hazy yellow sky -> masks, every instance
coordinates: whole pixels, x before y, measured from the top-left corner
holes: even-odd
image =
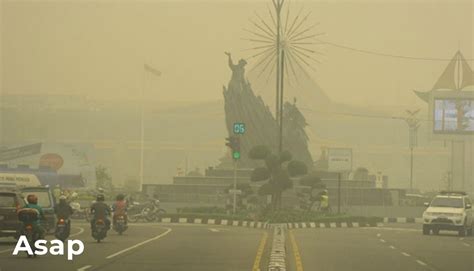
[[[236,57],[246,57],[248,53],[242,50],[252,45],[240,38],[248,36],[242,28],[252,28],[248,18],[254,18],[255,11],[265,15],[267,1],[77,1],[2,1],[1,22],[1,40],[2,88],[5,93],[56,93],[79,94],[99,97],[136,98],[142,85],[142,67],[144,62],[150,63],[164,74],[153,82],[147,97],[164,101],[185,100],[214,100],[222,98],[222,85],[227,84],[230,74],[223,51],[231,51]],[[451,58],[459,48],[467,58],[474,58],[473,1],[410,1],[380,0],[376,1],[289,1],[295,10],[303,5],[305,9],[312,10],[311,21],[320,23],[318,30],[327,34],[321,39],[361,49],[393,54],[420,57]],[[419,102],[412,93],[412,89],[430,89],[447,63],[436,61],[414,61],[373,56],[325,46],[322,62],[312,76],[331,98],[340,102],[367,105],[410,105]]]

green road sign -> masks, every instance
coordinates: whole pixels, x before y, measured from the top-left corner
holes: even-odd
[[[246,130],[245,124],[243,123],[234,123],[233,128],[234,135],[235,134],[244,134]]]

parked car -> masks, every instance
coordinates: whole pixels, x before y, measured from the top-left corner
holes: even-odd
[[[21,226],[21,222],[18,219],[17,212],[25,203],[21,195],[20,191],[13,188],[0,188],[0,237],[17,237],[19,228]]]

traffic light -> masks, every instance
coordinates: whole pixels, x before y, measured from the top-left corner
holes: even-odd
[[[240,150],[240,138],[236,136],[231,136],[227,138],[226,139],[226,143],[225,145],[231,149],[232,153],[232,157],[235,161],[236,160],[240,159],[241,155]]]

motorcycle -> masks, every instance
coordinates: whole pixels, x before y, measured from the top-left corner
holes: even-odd
[[[140,203],[136,202],[132,202],[129,206],[128,209],[128,213],[127,218],[129,222],[135,223],[144,218],[142,215],[142,211],[144,207]]]
[[[71,218],[76,219],[86,219],[87,215],[87,209],[83,208],[81,208],[81,206],[79,202],[71,202],[70,205],[72,207],[73,211]]]
[[[159,200],[154,200],[144,208],[143,209],[141,213],[144,218],[149,222],[152,222],[157,220],[161,215],[166,214],[166,212],[164,209],[160,208],[160,204]]]
[[[92,237],[99,243],[106,237],[108,229],[104,219],[97,219],[95,222],[94,228],[92,230]]]
[[[68,221],[62,218],[59,218],[56,224],[55,235],[56,238],[64,242],[69,236],[69,228]]]
[[[126,220],[124,215],[119,215],[115,217],[115,220],[113,225],[113,229],[120,235],[122,235],[122,234],[128,227],[126,223]]]
[[[35,228],[33,224],[36,221],[38,221],[39,214],[37,210],[36,209],[24,208],[25,209],[21,209],[18,213],[18,219],[22,222],[22,226],[20,231],[20,235],[24,235],[26,237],[29,244],[33,252],[33,255],[27,254],[28,258],[35,257],[36,257],[34,244],[39,238],[40,240],[40,234]]]

